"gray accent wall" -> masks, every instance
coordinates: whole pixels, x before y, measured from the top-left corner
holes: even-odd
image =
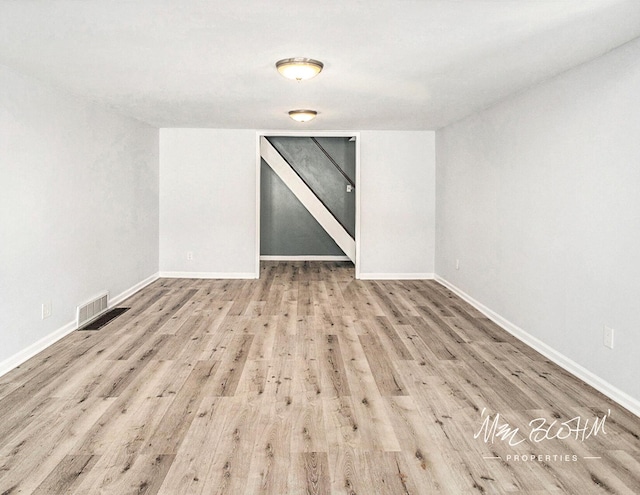
[[[355,152],[355,140],[350,140],[350,138],[320,137],[316,137],[316,139],[334,159],[351,180],[355,182],[356,173],[355,166],[356,161]]]
[[[293,194],[263,160],[261,170],[261,255],[282,256],[310,256],[345,255],[342,251]],[[355,190],[347,192],[347,181],[320,149],[309,137],[268,137],[271,143],[334,215],[351,236],[355,238]],[[317,139],[353,182],[355,178],[355,143],[344,137],[325,137]]]
[[[343,252],[315,219],[271,168],[262,159],[261,168],[261,214],[260,231],[261,255],[282,256],[305,255],[325,255],[344,256]]]

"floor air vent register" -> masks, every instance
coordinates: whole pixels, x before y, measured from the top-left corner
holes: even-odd
[[[89,330],[98,330],[131,308],[125,308],[121,307],[119,308],[114,308],[108,311],[101,316],[94,320],[88,323],[78,330],[84,331]]]
[[[78,330],[97,330],[111,321],[129,309],[130,308],[114,308],[108,311],[108,292],[105,292],[87,303],[77,307],[77,326]]]

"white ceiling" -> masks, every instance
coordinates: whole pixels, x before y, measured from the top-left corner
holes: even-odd
[[[120,112],[159,127],[187,127],[344,130],[373,129],[434,130],[532,85],[600,55],[640,35],[640,0],[231,0],[124,0],[0,0],[0,63],[93,100],[104,102]],[[315,79],[299,83],[282,78],[274,68],[276,60],[289,57],[311,57],[323,61],[326,69]],[[316,120],[302,125],[288,119],[288,109],[312,108],[320,112]]]

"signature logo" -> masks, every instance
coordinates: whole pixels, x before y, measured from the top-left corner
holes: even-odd
[[[579,416],[563,421],[554,420],[550,422],[542,417],[533,419],[529,422],[527,431],[522,430],[518,427],[514,427],[502,419],[498,412],[493,416],[486,413],[485,407],[480,414],[483,419],[480,427],[474,435],[474,439],[481,437],[485,443],[504,442],[511,446],[515,446],[527,440],[536,443],[556,439],[562,440],[570,438],[583,442],[592,436],[596,436],[600,433],[606,434],[605,427],[606,420],[610,415],[610,409],[601,417],[596,416],[592,419],[584,419]]]

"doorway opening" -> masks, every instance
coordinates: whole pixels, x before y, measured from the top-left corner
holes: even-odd
[[[257,198],[256,267],[259,274],[261,261],[329,262],[353,265],[358,278],[359,238],[359,134],[351,132],[269,133],[265,132],[257,134]]]

